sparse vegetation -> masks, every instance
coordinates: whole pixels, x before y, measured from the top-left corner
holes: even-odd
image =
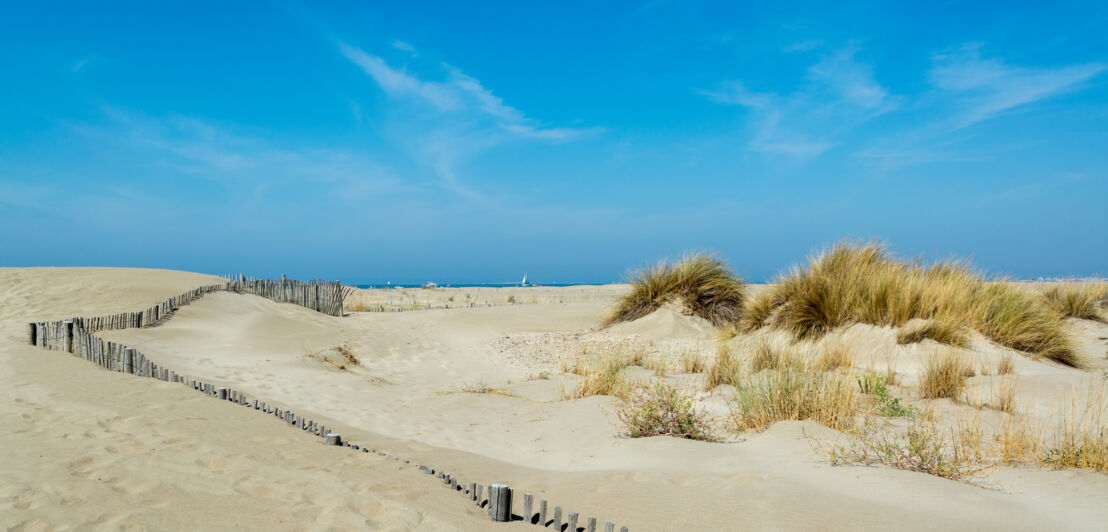
[[[1005,281],[988,281],[963,262],[949,261],[926,265],[895,260],[879,244],[840,243],[811,259],[806,267],[795,267],[779,278],[777,286],[759,294],[751,304],[744,324],[752,328],[769,325],[791,332],[797,339],[816,338],[836,328],[853,323],[900,327],[913,319],[925,319],[937,324],[931,332],[952,341],[950,324],[962,324],[975,329],[999,344],[1073,366],[1083,365],[1061,319],[1038,298]]]
[[[697,373],[703,373],[705,370],[706,364],[704,356],[694,350],[690,349],[683,352],[681,359],[681,366],[683,371],[688,374]]]
[[[751,360],[751,370],[757,372],[769,369],[777,369],[800,365],[801,362],[795,354],[767,341],[762,341],[755,346]]]
[[[1011,354],[1006,354],[997,362],[996,373],[998,375],[1005,375],[1014,374],[1015,372],[1014,362]]]
[[[917,420],[903,433],[887,429],[866,428],[854,433],[850,442],[842,445],[831,445],[827,450],[831,464],[884,464],[900,469],[916,471],[954,480],[963,480],[978,470],[973,462],[946,442],[938,426],[930,422]]]
[[[663,262],[636,272],[630,280],[632,292],[621,299],[606,321],[605,325],[634,320],[646,316],[667,302],[677,300],[691,313],[706,319],[719,327],[737,322],[741,314],[744,297],[744,283],[731,272],[723,261],[708,253],[692,253],[675,262]]]
[[[333,366],[341,370],[348,370],[349,367],[360,365],[360,361],[348,346],[344,345],[339,345],[317,352],[311,352],[305,355],[307,358],[320,361]]]
[[[1108,283],[1096,283],[1079,286],[1063,285],[1051,286],[1042,293],[1042,298],[1048,307],[1062,317],[1067,318],[1075,318],[1106,322],[1105,316],[1101,312],[1101,308],[1108,296]]]
[[[733,354],[729,344],[725,342],[720,342],[717,351],[717,356],[713,364],[708,368],[707,377],[708,382],[707,386],[710,391],[721,384],[727,384],[736,385],[741,373],[741,364],[739,359]]]
[[[878,415],[888,417],[915,417],[918,411],[913,407],[903,405],[898,398],[892,395],[884,377],[866,374],[856,377],[860,390],[863,394],[872,395],[875,401],[875,411]]]
[[[930,356],[926,361],[920,376],[919,390],[922,398],[946,398],[957,400],[962,397],[967,377],[972,373],[972,367],[958,353],[952,350],[945,350],[939,354]]]
[[[626,391],[627,385],[622,375],[624,369],[642,360],[641,352],[637,355],[628,356],[621,348],[614,351],[589,354],[583,354],[570,370],[581,377],[575,390],[571,397],[576,398],[598,395],[621,395]]]
[[[855,358],[852,350],[847,347],[844,343],[836,341],[826,343],[819,348],[817,357],[815,361],[816,367],[824,371],[828,371],[839,368],[848,368],[853,366]]]
[[[739,379],[737,399],[733,405],[732,419],[737,430],[764,430],[777,421],[792,420],[812,420],[832,428],[842,430],[853,426],[860,411],[860,405],[853,386],[836,373],[828,373],[805,367],[784,366],[770,369]]]
[[[616,410],[617,416],[626,428],[626,434],[631,437],[670,436],[698,440],[713,441],[717,439],[712,422],[706,415],[695,408],[692,397],[661,381],[650,385],[640,384],[632,387]]]
[[[969,347],[969,337],[961,326],[941,320],[928,320],[928,321],[916,324],[907,325],[898,332],[897,342],[902,345],[920,342],[925,339],[930,339],[939,343],[955,347]]]

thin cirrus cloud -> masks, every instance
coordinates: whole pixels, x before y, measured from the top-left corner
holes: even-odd
[[[939,54],[932,58],[933,64],[928,74],[929,81],[938,89],[946,92],[956,98],[960,112],[952,118],[951,129],[963,128],[994,117],[1006,111],[1072,91],[1104,70],[1105,64],[1095,63],[1057,68],[1044,68],[1036,69],[1010,65],[997,58],[984,59],[980,56],[980,44],[970,44],[953,53]]]
[[[975,136],[971,127],[1013,112],[1028,110],[1033,104],[1080,90],[1088,82],[1105,70],[1105,64],[1097,63],[1050,68],[1032,68],[1010,64],[998,57],[984,58],[981,54],[982,44],[966,44],[953,51],[933,55],[925,77],[933,89],[917,98],[914,107],[916,111],[927,116],[925,120],[906,122],[905,126],[876,139],[855,154],[861,158],[878,161],[883,165],[892,167],[940,161],[980,161],[988,159],[994,155],[980,150],[966,150],[964,141]]]
[[[852,46],[826,56],[806,69],[805,82],[798,90],[787,94],[751,91],[742,81],[735,80],[721,83],[718,90],[700,92],[718,103],[744,107],[751,110],[751,136],[748,146],[753,151],[771,153],[794,158],[807,159],[817,157],[839,144],[841,136],[852,128],[875,117],[895,109],[900,105],[900,99],[891,95],[889,91],[875,80],[872,66],[857,60],[858,49]]]
[[[399,126],[394,132],[395,140],[410,147],[421,162],[431,168],[447,187],[466,196],[479,197],[480,193],[461,183],[459,166],[477,154],[492,147],[514,141],[572,142],[604,131],[599,127],[583,128],[549,127],[507,104],[475,78],[448,64],[440,65],[445,73],[444,80],[428,80],[389,65],[384,59],[337,40],[340,53],[364,72],[391,98],[414,106],[415,113],[398,107],[390,110]],[[394,47],[401,48],[414,56],[417,52],[411,45],[397,46],[394,42]]]

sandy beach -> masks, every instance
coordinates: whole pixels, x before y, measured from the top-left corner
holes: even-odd
[[[817,447],[842,435],[811,421],[780,422],[764,431],[731,435],[716,443],[665,437],[623,437],[612,396],[565,399],[578,377],[562,370],[580,351],[633,342],[676,368],[679,355],[692,349],[711,354],[719,334],[709,323],[667,306],[645,318],[599,330],[600,322],[627,285],[591,287],[405,289],[402,297],[428,303],[474,299],[518,302],[504,306],[394,312],[353,312],[337,318],[246,294],[210,293],[154,327],[102,332],[103,338],[133,346],[162,364],[324,420],[345,437],[444,468],[466,478],[484,478],[638,530],[1099,530],[1108,517],[1108,475],[1083,470],[993,466],[966,483],[880,466],[833,466]],[[107,371],[72,356],[25,345],[27,322],[138,309],[219,278],[175,271],[91,268],[9,268],[0,270],[0,384],[7,392],[3,417],[11,424],[2,437],[0,524],[11,530],[96,529],[182,529],[190,527],[297,530],[482,530],[526,524],[492,524],[482,510],[458,497],[446,497],[434,479],[382,457],[342,451],[270,418],[176,385]],[[1073,319],[1072,328],[1093,368],[1080,370],[1016,355],[1020,402],[1043,418],[1104,368],[1108,325]],[[836,334],[858,353],[857,364],[880,372],[893,363],[908,389],[934,342],[898,346],[893,329],[856,324]],[[704,390],[703,375],[670,370],[664,380],[692,391],[706,410],[725,415],[727,389]],[[975,336],[971,350],[982,365],[995,363],[1008,350]],[[949,413],[973,408],[947,400],[907,401]],[[363,290],[354,298],[399,299],[402,294]],[[740,335],[728,340],[741,353],[755,336]],[[970,378],[970,386],[987,389],[996,377]],[[340,346],[358,362],[334,358]],[[651,375],[645,368],[628,368],[632,375]],[[982,409],[985,418],[1004,414]]]

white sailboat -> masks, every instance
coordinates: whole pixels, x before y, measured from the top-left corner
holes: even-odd
[[[525,273],[521,282],[520,286],[522,287],[526,287],[531,286],[528,282],[527,278],[528,278],[527,274]]]

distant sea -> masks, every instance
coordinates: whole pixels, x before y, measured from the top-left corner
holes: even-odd
[[[442,283],[437,283],[436,286],[442,288],[488,287],[518,287],[522,288],[537,287],[561,287],[609,284],[612,282],[607,282],[585,283],[581,282],[565,283],[556,282],[548,283],[538,283],[522,286],[517,282],[515,283],[456,283],[452,284]],[[378,284],[348,284],[358,288],[374,289],[389,288],[420,288],[423,284],[409,284],[401,283],[397,284],[382,283]]]

